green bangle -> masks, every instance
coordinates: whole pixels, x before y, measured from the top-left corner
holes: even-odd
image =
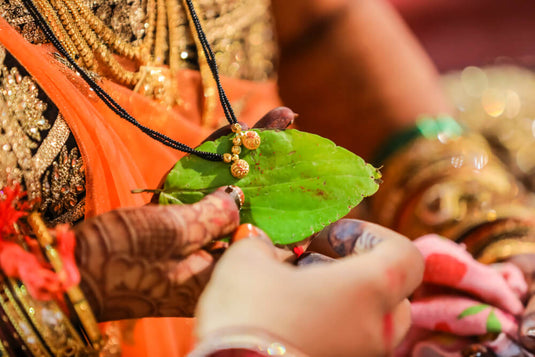
[[[451,116],[439,116],[434,119],[433,117],[428,117],[424,116],[417,119],[416,126],[422,136],[428,139],[438,139],[442,134],[449,138],[457,137],[463,135],[463,128]]]
[[[439,139],[443,136],[449,138],[457,137],[462,135],[464,131],[461,125],[450,116],[445,115],[441,115],[436,117],[428,116],[422,116],[417,119],[414,125],[391,136],[387,141],[383,147],[379,149],[372,162],[376,167],[380,166],[393,154],[415,140],[421,137],[428,139],[435,140]]]

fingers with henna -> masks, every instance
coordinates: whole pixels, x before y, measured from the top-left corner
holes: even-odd
[[[207,141],[212,141],[217,139],[221,137],[232,133],[231,124],[228,124],[216,130],[203,140],[203,143]],[[242,130],[247,130],[250,128],[249,127],[246,123],[239,121],[240,127],[241,125]]]
[[[77,249],[81,249],[85,246],[90,245],[91,249],[100,251],[99,257],[123,252],[134,256],[155,257],[162,259],[185,256],[198,249],[215,239],[229,234],[236,229],[239,223],[239,216],[238,203],[241,191],[238,187],[229,191],[228,187],[223,187],[203,198],[200,202],[190,205],[170,205],[166,206],[152,205],[114,210],[88,220],[75,227],[75,233],[78,241],[82,242]]]
[[[365,229],[366,226],[371,227],[369,223],[353,219],[342,219],[330,225],[313,237],[309,250],[315,251],[324,255],[336,258],[343,257],[354,254],[361,254],[372,249],[376,245],[380,243],[385,238],[380,236],[372,229]]]
[[[295,265],[299,267],[305,267],[305,266],[321,264],[336,262],[336,259],[330,257],[322,254],[321,253],[311,252],[305,252],[295,261]]]
[[[263,116],[253,127],[257,129],[284,129],[291,125],[294,121],[297,116],[292,110],[286,107],[279,107],[274,109],[273,109]],[[232,132],[230,124],[220,128],[216,130],[206,138],[203,142],[215,140],[222,136],[228,135]],[[249,126],[243,122],[239,122],[239,123],[243,130],[248,130]]]
[[[329,232],[328,239],[335,250],[348,257],[342,259],[336,264],[329,264],[332,276],[346,276],[349,280],[354,279],[361,282],[364,277],[370,284],[370,289],[375,290],[382,299],[384,308],[388,310],[410,295],[422,281],[424,265],[422,257],[417,248],[405,237],[393,231],[378,225],[363,221],[355,220],[345,220],[342,224],[334,226]],[[357,256],[348,256],[356,252]],[[347,272],[354,272],[352,275]]]
[[[291,125],[298,116],[299,115],[295,113],[290,109],[286,107],[280,107],[273,109],[263,116],[252,128],[271,129],[279,130],[284,129]]]

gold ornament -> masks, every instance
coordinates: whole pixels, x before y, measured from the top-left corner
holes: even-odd
[[[250,150],[254,150],[258,148],[259,147],[261,143],[261,139],[258,133],[254,131],[248,131],[246,132],[245,132],[241,139],[242,143],[244,147]]]
[[[238,146],[242,144],[242,141],[240,136],[236,136],[232,139],[233,145],[234,145]]]
[[[230,163],[232,160],[232,155],[230,153],[227,153],[223,154],[223,159],[225,163]]]
[[[236,124],[232,124],[231,127],[232,132],[236,133],[240,133],[242,130],[242,128],[240,124],[238,123],[234,123]]]
[[[243,178],[248,175],[249,169],[249,165],[245,160],[241,159],[240,159],[236,161],[231,165],[231,174],[235,177],[239,179]]]
[[[241,152],[241,148],[242,147],[234,145],[236,146],[233,146],[231,150],[232,154],[239,155]]]

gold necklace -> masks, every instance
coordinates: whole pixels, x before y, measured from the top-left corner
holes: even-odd
[[[131,88],[137,92],[165,104],[169,108],[182,103],[174,80],[176,72],[183,68],[199,68],[203,87],[203,112],[202,122],[204,126],[213,127],[218,124],[215,112],[217,105],[217,92],[201,47],[193,34],[195,31],[185,9],[183,0],[147,0],[142,7],[140,2],[129,7],[118,1],[119,8],[110,9],[111,0],[88,1],[84,0],[34,0],[39,12],[44,15],[51,28],[72,57],[84,68]],[[266,33],[271,33],[267,0],[196,0],[194,6],[204,15],[202,19],[208,40],[212,45],[219,59],[221,73],[232,76],[246,78],[250,75],[256,79],[266,79],[273,67],[271,61],[274,48],[272,38],[263,39]],[[118,28],[116,12],[139,17],[122,20],[126,24],[126,31]],[[124,60],[131,61],[126,66]]]

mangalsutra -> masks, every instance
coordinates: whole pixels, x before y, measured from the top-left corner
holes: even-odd
[[[195,29],[198,39],[197,43],[201,46],[208,67],[215,82],[216,87],[225,116],[235,134],[231,153],[220,154],[196,150],[165,135],[142,125],[123,108],[107,93],[91,77],[76,61],[73,55],[79,54],[84,61],[91,63],[92,58],[86,47],[81,44],[83,39],[90,45],[100,49],[99,56],[108,58],[107,63],[111,66],[115,60],[111,54],[107,54],[104,46],[98,44],[98,40],[93,32],[98,30],[103,31],[100,35],[120,53],[128,57],[134,58],[143,57],[143,46],[136,48],[118,41],[114,36],[99,25],[98,21],[82,10],[80,0],[52,0],[49,4],[48,0],[22,0],[47,38],[74,68],[100,99],[115,113],[139,129],[147,135],[167,146],[186,153],[192,154],[209,161],[221,161],[232,164],[230,170],[231,174],[238,179],[245,177],[249,171],[249,164],[239,157],[242,145],[249,150],[254,150],[259,147],[261,140],[259,134],[254,131],[243,131],[236,117],[220,81],[217,65],[214,54],[203,30],[192,0],[183,0],[190,19]],[[65,25],[74,21],[78,24],[79,28],[59,26],[58,21],[64,21]],[[72,41],[62,42],[58,37],[72,36]],[[158,30],[156,30],[155,49],[159,46]],[[154,21],[157,29],[162,26],[159,18]],[[156,0],[158,8],[164,5],[163,0]],[[145,46],[152,43],[152,38],[147,36]],[[92,30],[82,26],[84,20]],[[149,24],[155,16],[149,13]],[[77,32],[81,36],[73,36]],[[56,12],[53,4],[58,7]]]

